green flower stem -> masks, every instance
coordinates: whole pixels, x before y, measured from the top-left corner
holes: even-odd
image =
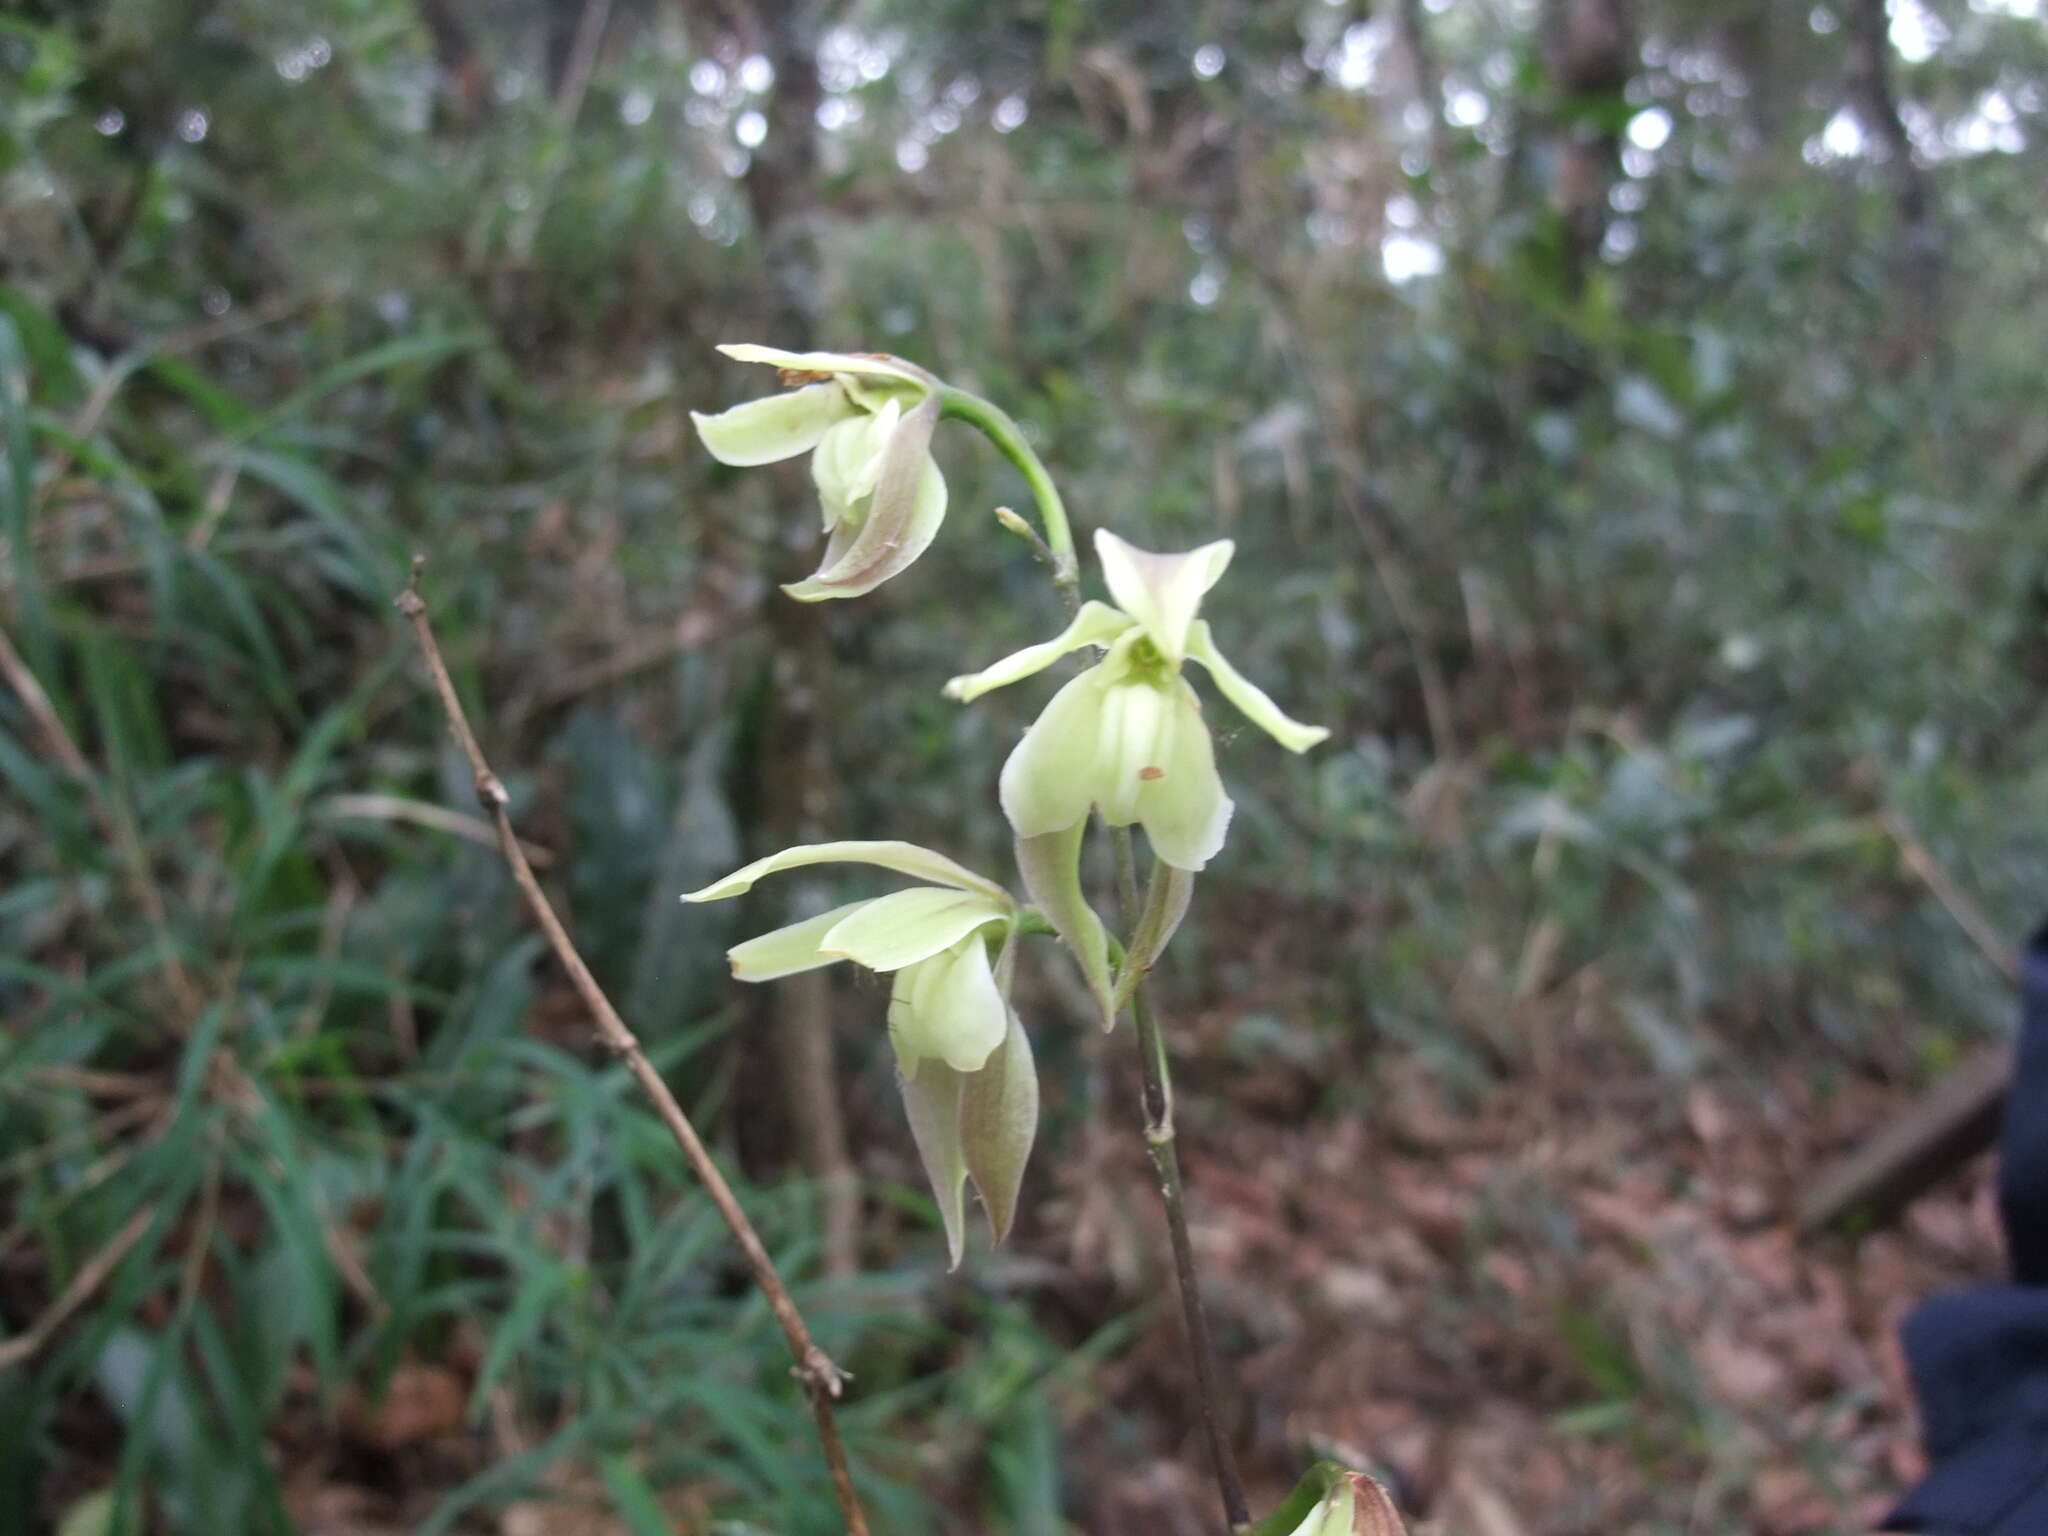
[[[1052,563],[1054,582],[1071,608],[1078,601],[1079,573],[1070,522],[1056,484],[1015,420],[991,401],[951,385],[940,385],[941,418],[964,421],[981,431],[1024,477],[1034,497],[1044,531],[1044,542]]]
[[[1172,1084],[1163,1028],[1151,1001],[1149,981],[1140,979],[1131,997],[1143,1075],[1144,1135],[1157,1178],[1166,1214],[1187,1341],[1195,1374],[1201,1416],[1212,1467],[1229,1528],[1234,1531],[1249,1524],[1250,1516],[1235,1460],[1221,1427],[1217,1376],[1205,1309],[1201,1297],[1186,1213],[1185,1191],[1177,1155]],[[1126,924],[1135,928],[1139,916],[1132,837],[1127,827],[1112,831],[1119,888]]]

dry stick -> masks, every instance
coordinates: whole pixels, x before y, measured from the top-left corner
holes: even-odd
[[[571,43],[554,103],[558,129],[563,141],[555,144],[542,170],[542,188],[508,238],[508,247],[518,265],[525,265],[543,223],[568,153],[566,140],[579,117],[612,10],[612,0],[585,0]]]
[[[753,1226],[675,1097],[596,981],[538,883],[509,818],[507,791],[489,766],[469,724],[436,641],[426,603],[418,591],[425,558],[415,556],[408,586],[394,604],[411,622],[448,725],[472,771],[478,800],[494,824],[501,853],[528,907],[589,1012],[605,1044],[626,1063],[710,1195],[741,1250],[797,1361],[792,1373],[800,1380],[812,1405],[817,1431],[849,1536],[867,1536],[868,1528],[856,1493],[832,1405],[846,1377],[816,1343]]]
[[[321,814],[343,819],[360,819],[382,821],[405,821],[487,846],[495,846],[496,838],[491,826],[476,817],[435,804],[394,795],[369,793],[330,795],[315,807]],[[522,843],[522,850],[533,867],[544,870],[552,866],[555,857],[549,850],[530,843]]]
[[[162,968],[178,1005],[187,1018],[195,1018],[204,1006],[204,998],[172,946],[167,911],[150,869],[148,856],[129,817],[101,793],[95,774],[32,671],[4,629],[0,627],[0,671],[36,723],[61,768],[80,783],[103,830],[123,859],[133,896],[156,935],[162,951]]]
[[[1953,1069],[1886,1124],[1823,1171],[1797,1213],[1800,1231],[1809,1234],[1839,1226],[1853,1216],[1876,1222],[1888,1218],[1949,1172],[1993,1145],[2000,1131],[2011,1074],[2011,1046],[2004,1044],[1983,1049]],[[1893,839],[1907,867],[1984,956],[2016,988],[2022,981],[2019,959],[1980,906],[1933,855],[1905,815],[1895,807],[1882,806],[1876,820]]]
[[[1234,1530],[1249,1523],[1250,1516],[1234,1456],[1221,1427],[1217,1375],[1188,1226],[1185,1192],[1177,1155],[1172,1089],[1163,1031],[1151,1001],[1149,979],[1141,978],[1131,996],[1143,1071],[1144,1137],[1157,1177],[1166,1214],[1189,1352],[1195,1372],[1200,1412],[1212,1468],[1229,1527]],[[1139,920],[1132,839],[1128,828],[1115,828],[1113,834],[1119,892],[1126,926],[1135,932]]]
[[[51,1306],[22,1334],[0,1345],[0,1370],[7,1369],[33,1356],[67,1319],[94,1294],[142,1238],[156,1214],[156,1207],[153,1203],[136,1212],[102,1248],[78,1270]]]
[[[1882,825],[1894,841],[1909,870],[1926,886],[1950,917],[2008,982],[2018,987],[2022,978],[2015,952],[1970,895],[1962,889],[1934,857],[1905,816],[1894,807],[1884,807],[1878,815]]]
[[[1428,640],[1428,630],[1385,508],[1372,493],[1366,463],[1356,446],[1351,395],[1316,359],[1284,287],[1254,262],[1252,270],[1315,396],[1317,421],[1334,465],[1339,496],[1365,547],[1372,574],[1382,589],[1415,669],[1434,756],[1443,763],[1456,763],[1460,754],[1450,687]]]
[[[137,343],[107,369],[53,451],[48,470],[35,500],[38,506],[56,488],[75,459],[75,451],[66,444],[82,442],[94,433],[128,379],[154,356],[196,350],[245,331],[266,326],[304,306],[328,296],[324,291],[310,294],[277,296],[249,309]]]

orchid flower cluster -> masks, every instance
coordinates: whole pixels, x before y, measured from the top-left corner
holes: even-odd
[[[1034,676],[1077,651],[1101,654],[1057,691],[1005,760],[998,786],[1027,900],[930,849],[899,841],[845,841],[795,847],[759,860],[682,899],[702,903],[740,895],[769,874],[828,863],[865,863],[916,883],[834,909],[736,945],[728,954],[736,978],[759,983],[843,961],[892,977],[887,1023],[913,1138],[937,1199],[954,1267],[963,1255],[965,1186],[978,1190],[998,1243],[1009,1231],[1038,1120],[1038,1089],[1029,1040],[1010,1001],[1018,946],[1030,934],[1055,933],[1077,962],[1105,1029],[1111,1028],[1186,913],[1194,877],[1222,850],[1234,807],[1220,779],[1201,700],[1183,672],[1189,661],[1201,666],[1223,698],[1290,752],[1306,752],[1329,733],[1293,719],[1224,657],[1199,609],[1233,557],[1228,539],[1179,554],[1148,553],[1103,528],[1093,545],[1109,600],[1082,602],[1061,634],[945,684],[946,695],[963,703]],[[784,392],[692,419],[707,450],[726,465],[763,465],[809,453],[826,543],[818,571],[784,590],[802,602],[861,596],[907,569],[932,542],[947,512],[947,486],[931,452],[936,425],[951,417],[979,426],[1023,469],[1038,495],[1056,580],[1069,591],[1077,574],[1063,512],[1035,456],[996,408],[900,358],[732,345],[724,354],[779,368]],[[1149,891],[1129,933],[1116,943],[1084,892],[1080,859],[1091,814],[1112,828],[1142,827],[1155,860]]]

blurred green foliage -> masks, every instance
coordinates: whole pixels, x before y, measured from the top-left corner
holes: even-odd
[[[804,569],[812,531],[786,481],[724,473],[696,450],[683,415],[759,387],[709,350],[728,338],[891,349],[999,400],[1035,432],[1079,519],[1164,547],[1228,532],[1241,552],[1210,613],[1229,653],[1335,740],[1305,760],[1222,742],[1241,820],[1183,942],[1173,986],[1278,1011],[1345,1094],[1396,1051],[1470,1083],[1521,1065],[1523,1003],[1576,987],[1583,1029],[1673,1083],[1796,1051],[1814,1075],[1926,1073],[2004,1020],[2005,985],[1899,857],[1906,827],[2011,936],[2048,901],[2042,741],[2048,578],[2043,185],[2048,36],[2027,4],[1925,0],[1895,10],[1889,67],[1935,208],[1917,234],[1901,212],[1899,168],[1846,95],[1845,8],[1640,4],[1620,80],[1571,85],[1545,31],[1562,7],[879,3],[837,11],[361,0],[330,8],[112,0],[21,6],[0,23],[0,622],[83,761],[73,765],[16,689],[0,690],[1,1318],[19,1333],[113,1240],[119,1262],[27,1364],[0,1373],[0,1504],[48,1519],[102,1486],[164,1531],[290,1531],[293,1460],[329,1455],[321,1423],[421,1359],[467,1361],[460,1451],[397,1451],[375,1478],[425,1492],[401,1517],[436,1532],[544,1488],[655,1530],[681,1488],[745,1530],[833,1528],[776,1334],[658,1132],[552,991],[490,848],[463,834],[471,800],[387,603],[418,550],[459,681],[594,964],[694,1108],[767,1171],[720,959],[725,929],[672,899],[756,846],[775,817],[776,720],[792,687],[819,695],[829,823],[839,836],[913,835],[988,869],[1006,857],[984,790],[1034,698],[959,711],[937,683],[1048,630],[1043,579],[987,516],[1023,489],[982,443],[941,434],[955,512],[933,555],[870,602],[821,615],[828,666],[792,669],[770,582]],[[788,1181],[746,1195],[827,1345],[861,1375],[850,1430],[882,1530],[1062,1528],[1059,1382],[1083,1395],[1091,1353],[990,1274],[942,1286],[919,1197],[891,1194],[856,1283],[818,1280],[813,1192]],[[814,337],[769,334],[788,304],[754,216],[789,47],[818,65],[817,163],[800,195]],[[908,1173],[877,1031],[844,1063],[853,1115],[891,1180]],[[1565,216],[1570,145],[1606,144],[1590,239]],[[1038,1031],[1069,1116],[1086,1070],[1050,997]],[[1939,289],[1911,287],[1903,245],[1939,240]],[[1259,971],[1235,942],[1252,918],[1284,931]],[[1588,1372],[1622,1401],[1634,1364]]]

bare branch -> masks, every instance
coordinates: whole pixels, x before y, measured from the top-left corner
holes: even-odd
[[[16,1337],[0,1343],[0,1370],[5,1370],[32,1357],[67,1319],[96,1292],[145,1234],[157,1211],[152,1203],[142,1208],[92,1257],[75,1274],[55,1301],[29,1328]]]
[[[732,1233],[796,1360],[793,1371],[809,1397],[836,1498],[849,1536],[867,1536],[868,1527],[856,1493],[833,1406],[846,1377],[816,1343],[758,1235],[681,1106],[597,982],[541,888],[510,820],[507,793],[485,758],[465,714],[434,635],[428,609],[418,589],[425,559],[415,556],[411,580],[394,604],[411,622],[447,722],[472,772],[479,802],[494,825],[500,850],[527,906],[589,1012],[603,1042],[623,1060],[665,1124]]]
[[[162,969],[184,1018],[196,1018],[206,1001],[172,946],[167,910],[150,868],[148,856],[130,816],[102,793],[97,777],[42,686],[4,629],[0,629],[0,670],[43,735],[49,751],[66,773],[80,784],[104,833],[122,858],[132,894],[155,933],[162,952]]]
[[[1953,921],[2007,981],[2017,987],[2022,977],[2014,949],[1968,892],[1961,887],[1933,855],[1906,817],[1897,808],[1886,806],[1878,813],[1882,824],[1895,843],[1908,869],[1931,893]]]

